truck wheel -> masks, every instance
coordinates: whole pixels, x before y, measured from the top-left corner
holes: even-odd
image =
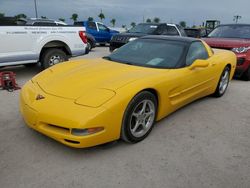
[[[93,42],[90,40],[87,41],[87,46],[89,50],[90,52],[93,47]]]
[[[42,68],[45,69],[59,63],[66,61],[68,61],[68,58],[64,51],[63,51],[59,49],[47,49],[42,55],[41,62]]]

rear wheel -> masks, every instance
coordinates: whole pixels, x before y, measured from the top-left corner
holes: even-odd
[[[93,42],[90,40],[87,41],[87,46],[89,50],[90,52],[93,47]]]
[[[43,54],[41,60],[41,64],[43,69],[45,69],[59,63],[66,61],[68,61],[68,58],[64,51],[59,49],[55,49],[51,48],[53,49],[47,49]]]
[[[223,71],[221,75],[220,79],[215,92],[214,95],[215,97],[219,97],[223,96],[227,89],[229,83],[230,75],[230,68],[227,66],[226,66]]]
[[[147,91],[143,91],[135,96],[130,102],[124,114],[121,133],[121,138],[125,141],[131,143],[136,143],[140,141],[141,141],[148,136],[152,129],[155,121],[157,109],[157,102],[156,98],[152,93]]]

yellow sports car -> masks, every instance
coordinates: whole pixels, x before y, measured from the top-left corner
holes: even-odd
[[[131,42],[109,55],[101,59],[85,60],[80,60],[58,64],[42,72],[26,83],[21,92],[20,105],[21,112],[28,126],[68,146],[79,148],[89,147],[119,139],[132,143],[139,142],[149,135],[155,122],[165,117],[179,108],[197,99],[211,94],[216,97],[223,96],[234,73],[236,65],[236,57],[233,52],[222,50],[213,50],[204,42],[198,39],[160,36],[146,36]]]

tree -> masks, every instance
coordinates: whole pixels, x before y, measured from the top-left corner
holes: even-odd
[[[113,18],[110,22],[111,23],[113,27],[115,27],[116,19]]]
[[[60,18],[57,20],[64,22],[65,22],[65,19],[64,18]]]
[[[94,20],[94,18],[92,17],[88,17],[88,21],[89,21],[93,22]]]
[[[41,16],[42,19],[47,19],[47,17],[45,16]]]
[[[186,28],[186,22],[184,21],[180,21],[179,25],[183,27],[184,28]]]
[[[151,19],[149,17],[146,21],[146,23],[151,23]]]
[[[133,21],[131,24],[132,27],[135,27],[136,25],[135,21],[134,23]]]
[[[235,15],[233,20],[237,23],[238,23],[238,19],[239,20],[243,17],[239,15]]]
[[[0,12],[0,18],[5,16],[5,14]]]
[[[155,17],[153,21],[155,22],[153,23],[160,23],[160,18],[156,17]]]
[[[98,16],[101,20],[101,23],[104,18],[105,20],[105,15],[102,13],[102,9],[101,12]]]
[[[70,19],[71,19],[75,22],[76,22],[78,18],[78,14],[74,13],[73,13]]]
[[[26,15],[22,13],[23,14],[19,14],[14,17],[17,19],[23,18],[27,18],[27,16]]]

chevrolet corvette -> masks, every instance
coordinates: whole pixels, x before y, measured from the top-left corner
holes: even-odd
[[[38,74],[23,86],[20,96],[20,111],[27,125],[33,129],[68,146],[79,148],[89,147],[120,139],[130,143],[137,143],[147,137],[157,121],[193,101],[209,95],[217,97],[223,96],[234,73],[236,66],[236,57],[233,52],[219,49],[213,50],[203,41],[199,39],[180,37],[154,36],[146,36],[128,43],[111,54],[103,58],[88,60],[78,60],[62,63],[51,67]]]

